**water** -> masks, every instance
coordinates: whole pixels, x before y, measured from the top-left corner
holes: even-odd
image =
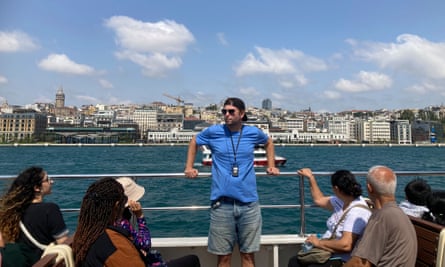
[[[182,173],[185,163],[187,146],[143,146],[54,147],[33,146],[27,147],[13,147],[5,146],[0,148],[0,175],[16,175],[22,170],[32,165],[42,166],[50,174],[143,173]],[[397,171],[445,171],[445,147],[419,147],[379,146],[375,147],[345,146],[276,146],[276,153],[289,159],[285,167],[280,168],[282,172],[293,172],[302,167],[309,167],[314,171],[333,172],[339,169],[348,169],[354,171],[367,171],[370,166],[378,164],[386,165]],[[146,187],[146,193],[140,201],[144,207],[168,206],[209,205],[210,178],[187,179],[183,178],[156,178],[154,179],[139,179],[138,183]],[[153,237],[190,236],[206,236],[208,229],[208,211],[145,211]],[[297,176],[293,177],[258,177],[258,188],[261,204],[267,205],[282,204],[298,204],[299,181]],[[263,234],[299,234],[299,211],[294,209],[263,209]],[[53,186],[53,193],[45,198],[48,201],[54,201],[62,208],[78,208],[84,193],[93,179],[56,180]],[[307,221],[306,226],[308,232],[323,232],[325,228],[325,221],[329,213],[320,209],[308,209],[306,215]],[[405,184],[415,177],[399,177],[397,195],[398,202],[404,198],[403,188]],[[329,177],[318,177],[319,184],[324,194],[332,194]],[[71,231],[75,230],[78,213],[64,213],[64,217]],[[444,177],[428,177],[429,182],[434,189],[445,189]],[[4,193],[10,181],[0,181],[1,192]],[[311,203],[309,188],[306,188],[306,204]],[[200,166],[199,169],[204,172],[210,172],[210,168]],[[359,181],[364,185],[364,177],[358,177]],[[196,162],[201,159],[199,154]]]

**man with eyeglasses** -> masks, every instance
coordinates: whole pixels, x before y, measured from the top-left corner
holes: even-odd
[[[271,138],[257,127],[242,124],[247,119],[244,101],[238,98],[232,97],[225,100],[222,111],[224,118],[225,124],[218,124],[207,128],[192,138],[189,144],[186,165],[184,173],[189,178],[197,178],[198,170],[193,167],[197,152],[199,146],[205,145],[209,147],[212,153],[212,173],[210,223],[208,241],[208,251],[218,256],[218,267],[226,267],[231,266],[231,256],[236,243],[239,247],[243,267],[255,267],[254,255],[260,248],[260,242],[262,221],[257,190],[254,166],[254,150],[256,145],[264,145],[267,155],[268,166],[266,170],[268,174],[279,175],[279,169],[275,167],[274,156],[274,146]]]

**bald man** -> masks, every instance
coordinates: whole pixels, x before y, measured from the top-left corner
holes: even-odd
[[[394,172],[389,168],[385,166],[374,166],[368,171],[367,178],[367,188],[369,198],[373,201],[375,208],[369,220],[362,238],[352,253],[352,258],[343,267],[358,266],[387,266],[394,267],[398,266],[409,267],[414,267],[417,253],[417,240],[415,230],[407,215],[398,207],[395,197],[395,193],[397,182],[397,178]]]

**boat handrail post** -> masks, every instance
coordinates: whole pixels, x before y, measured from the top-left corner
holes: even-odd
[[[299,189],[300,207],[300,235],[303,236],[305,235],[305,206],[304,187],[304,176],[302,175],[300,175],[299,184],[300,182]]]

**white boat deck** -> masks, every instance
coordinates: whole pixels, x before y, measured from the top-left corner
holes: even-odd
[[[261,240],[261,247],[259,252],[255,254],[256,267],[283,267],[287,266],[289,258],[295,255],[306,238],[299,235],[262,235]],[[193,254],[197,255],[200,259],[202,267],[212,266],[216,266],[217,257],[207,252],[207,237],[176,237],[174,238],[152,238],[152,242],[153,248],[161,252],[165,260],[179,257],[184,255]],[[232,259],[232,267],[241,267],[238,249],[236,247]]]

